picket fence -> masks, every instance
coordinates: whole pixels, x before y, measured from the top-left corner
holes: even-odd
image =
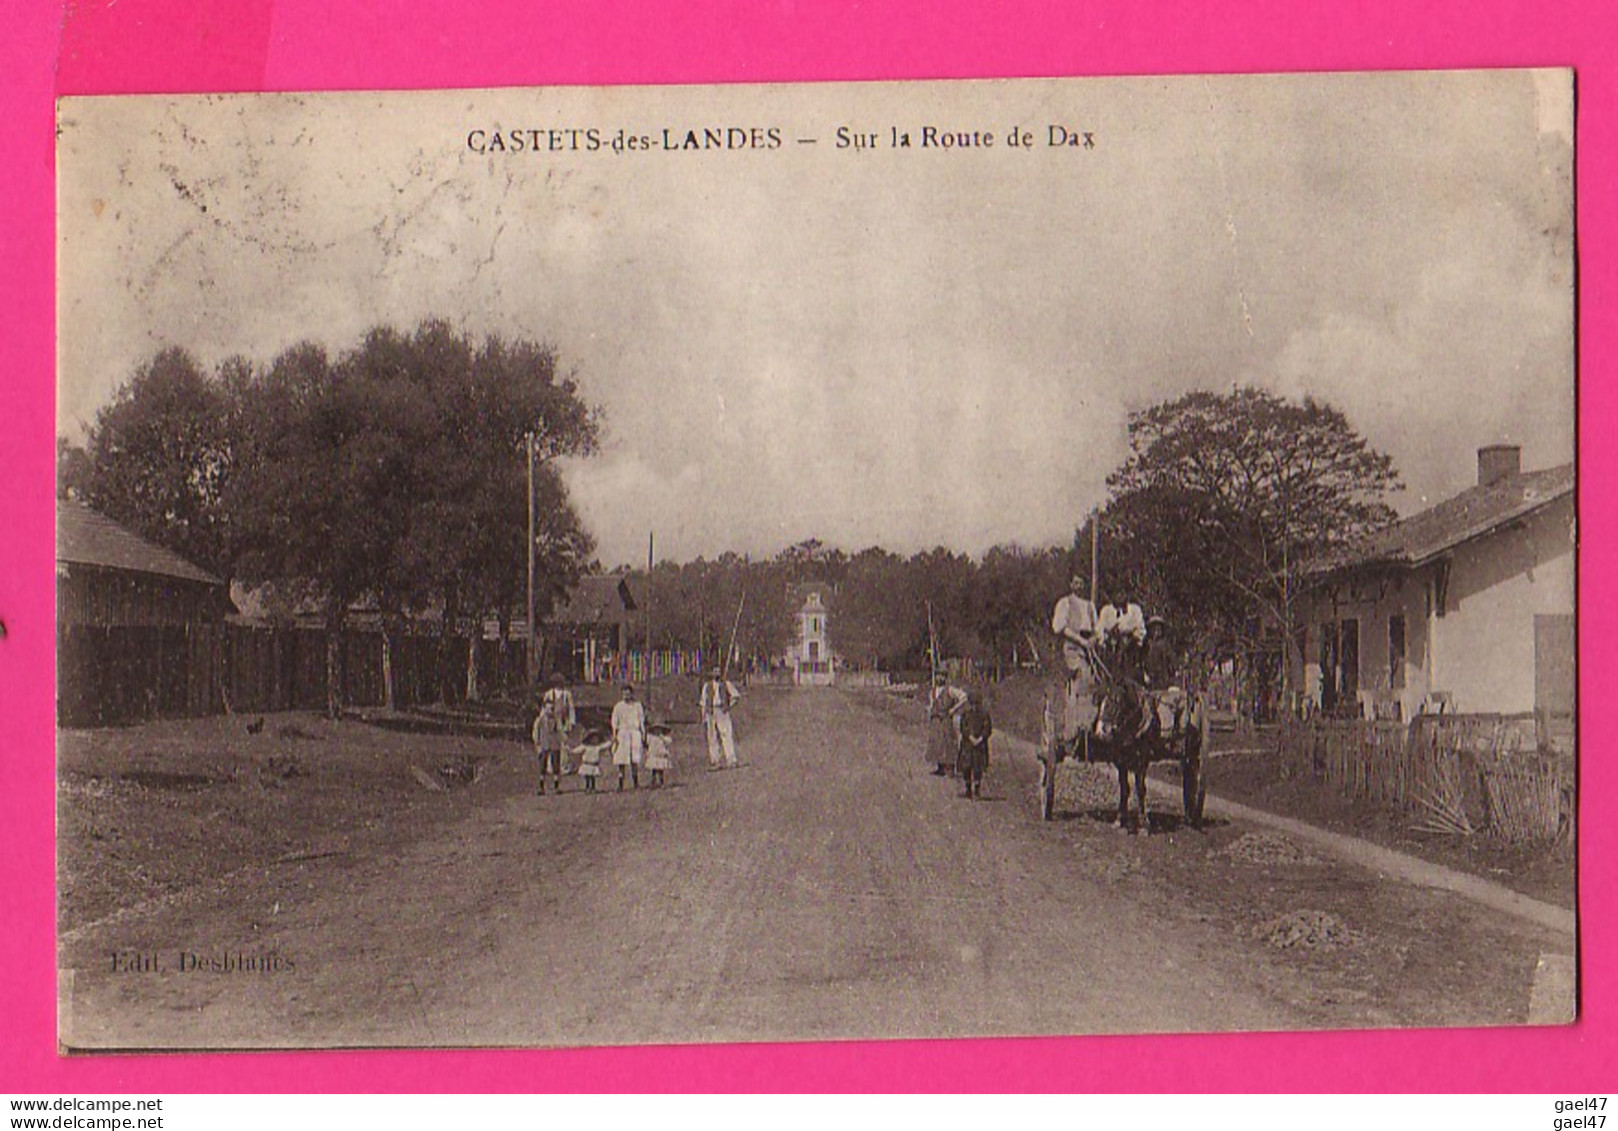
[[[1280,734],[1281,749],[1321,781],[1349,799],[1383,805],[1407,815],[1418,830],[1461,835],[1483,833],[1509,844],[1543,844],[1572,838],[1575,818],[1575,777],[1572,755],[1555,753],[1544,721],[1533,715],[1419,715],[1408,726],[1396,722],[1313,720],[1287,725]]]

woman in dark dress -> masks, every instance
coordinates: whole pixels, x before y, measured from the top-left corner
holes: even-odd
[[[966,693],[949,684],[946,677],[940,673],[935,679],[935,685],[929,699],[926,757],[934,766],[933,774],[943,776],[953,772],[957,764],[959,735],[958,719],[969,703]]]

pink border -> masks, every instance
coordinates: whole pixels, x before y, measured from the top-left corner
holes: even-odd
[[[7,547],[0,565],[0,716],[10,728],[0,793],[0,1017],[0,1091],[519,1091],[581,1082],[619,1090],[885,1090],[957,1088],[1177,1091],[1575,1091],[1611,1088],[1617,1063],[1612,907],[1590,895],[1613,890],[1614,824],[1591,799],[1617,796],[1613,710],[1584,719],[1582,856],[1585,1019],[1555,1030],[984,1041],[949,1051],[979,1066],[969,1079],[941,1069],[940,1049],[924,1042],[459,1054],[387,1053],[58,1058],[54,1049],[52,624],[53,267],[52,94],[216,90],[461,87],[540,84],[725,82],[1575,64],[1579,69],[1579,211],[1581,266],[1582,454],[1584,686],[1599,689],[1612,669],[1613,498],[1603,489],[1617,461],[1592,433],[1615,412],[1605,370],[1614,346],[1615,104],[1618,20],[1604,0],[1409,5],[1392,0],[1271,0],[1243,5],[1176,0],[1026,0],[990,5],[857,0],[689,0],[653,17],[629,0],[392,0],[332,11],[325,0],[249,0],[222,6],[167,0],[78,0],[65,22],[45,4],[16,4],[0,42],[6,101],[0,119],[0,215],[9,299],[0,310],[0,453],[8,489],[0,493],[0,527]]]

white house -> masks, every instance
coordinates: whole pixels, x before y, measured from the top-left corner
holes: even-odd
[[[1573,464],[1522,473],[1519,447],[1496,445],[1479,449],[1477,486],[1381,530],[1349,552],[1336,554],[1311,566],[1295,620],[1298,648],[1293,657],[1293,684],[1324,712],[1406,720],[1420,712],[1541,713],[1549,721],[1571,724],[1575,700],[1575,480]]]
[[[789,592],[792,604],[796,605],[795,622],[795,637],[784,659],[793,672],[794,683],[800,685],[831,685],[835,678],[835,665],[829,632],[830,604],[833,592],[831,586],[820,583],[809,583],[794,586]]]

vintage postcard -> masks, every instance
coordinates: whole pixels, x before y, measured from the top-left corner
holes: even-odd
[[[1575,312],[1572,72],[1514,71],[87,98],[59,101],[58,724],[59,1041],[66,1050],[545,1046],[1554,1024],[1576,1017]]]

